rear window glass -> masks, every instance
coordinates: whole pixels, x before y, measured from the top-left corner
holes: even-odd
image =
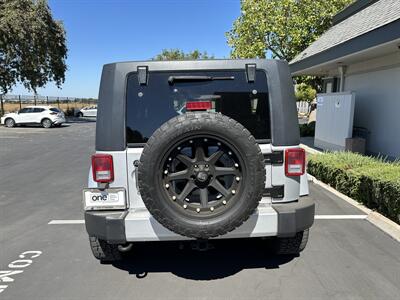
[[[60,112],[60,110],[56,108],[50,108],[49,110],[54,112],[58,112],[56,113]]]
[[[250,131],[257,140],[270,140],[270,127],[267,82],[265,72],[258,70],[256,74],[256,81],[251,83],[247,82],[245,70],[232,71],[217,71],[163,72],[149,72],[148,85],[140,85],[136,73],[129,74],[127,83],[126,138],[128,144],[145,143],[157,128],[173,117],[186,113],[186,102],[207,101],[212,102],[210,111],[219,112],[238,121]],[[199,76],[222,77],[234,77],[234,80],[190,81],[176,81],[172,84],[167,83],[170,76]]]

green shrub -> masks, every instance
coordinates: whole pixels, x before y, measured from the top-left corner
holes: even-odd
[[[314,136],[315,134],[315,121],[314,121],[307,124],[300,124],[300,135],[301,137]]]
[[[314,155],[310,155],[308,163],[308,173],[314,176],[318,179],[330,185],[337,190],[350,197],[364,204],[369,208],[374,209],[396,222],[400,224],[400,162],[387,163],[384,159],[368,157],[353,153],[347,152],[336,152]]]

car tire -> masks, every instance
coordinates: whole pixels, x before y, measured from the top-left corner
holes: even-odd
[[[82,118],[83,117],[83,113],[81,112],[80,111],[77,115],[77,117]]]
[[[277,238],[274,242],[274,252],[279,255],[294,255],[298,254],[304,250],[307,244],[309,236],[309,229],[296,233],[295,237],[285,238]]]
[[[89,237],[90,246],[94,257],[102,262],[113,262],[121,260],[122,258],[120,251],[118,249],[118,245],[110,244],[103,240],[99,239],[96,237]]]
[[[164,226],[175,233],[192,238],[206,239],[223,235],[242,225],[256,209],[261,199],[265,183],[265,174],[264,159],[259,146],[255,139],[248,130],[236,121],[219,113],[199,112],[190,112],[171,119],[154,132],[146,144],[142,153],[138,169],[138,182],[141,195],[145,205],[155,219]],[[164,162],[169,152],[179,148],[175,146],[181,142],[185,144],[187,140],[197,143],[197,139],[217,142],[220,146],[215,152],[223,152],[221,159],[238,162],[233,165],[239,170],[234,172],[240,172],[240,176],[234,175],[238,182],[232,182],[232,187],[227,187],[227,179],[220,180],[219,173],[211,174],[201,171],[187,179],[185,187],[179,195],[177,200],[173,200],[175,196],[170,196],[169,192],[172,188],[167,191],[169,184],[162,183],[164,171]],[[200,175],[208,180],[209,186],[195,186],[189,197],[200,198],[199,203],[186,202],[189,198],[179,197],[190,183],[192,186],[201,183],[192,183],[198,181]],[[202,148],[204,160],[210,159],[213,155],[207,143],[207,146],[201,145],[192,148],[192,161],[196,161],[198,148]],[[203,205],[202,192],[207,195],[207,205]],[[217,170],[217,164],[223,163],[219,161],[214,165],[209,165],[209,169]],[[195,171],[197,164],[193,163],[188,169]],[[231,150],[227,153],[222,151],[223,147]],[[231,189],[235,183],[236,190]],[[180,158],[181,160],[183,155],[177,154]],[[208,166],[205,164],[197,168]],[[218,187],[216,194],[214,187]],[[226,185],[221,188],[219,184]],[[207,159],[207,153],[211,153]],[[236,159],[231,159],[230,155]]]
[[[11,118],[7,118],[5,121],[5,126],[9,128],[15,127],[15,120]]]
[[[50,119],[46,118],[42,120],[41,123],[42,127],[45,128],[50,128],[52,125],[52,121]]]

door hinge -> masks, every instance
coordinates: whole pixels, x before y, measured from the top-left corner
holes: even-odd
[[[267,164],[273,164],[275,165],[279,164],[283,164],[283,152],[281,151],[273,151],[273,152],[262,155],[264,156],[264,163]]]

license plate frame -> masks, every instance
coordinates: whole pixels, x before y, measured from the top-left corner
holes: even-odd
[[[108,188],[104,189],[92,188],[84,188],[82,193],[83,201],[83,208],[85,211],[90,210],[123,210],[127,208],[126,193],[125,188]]]

